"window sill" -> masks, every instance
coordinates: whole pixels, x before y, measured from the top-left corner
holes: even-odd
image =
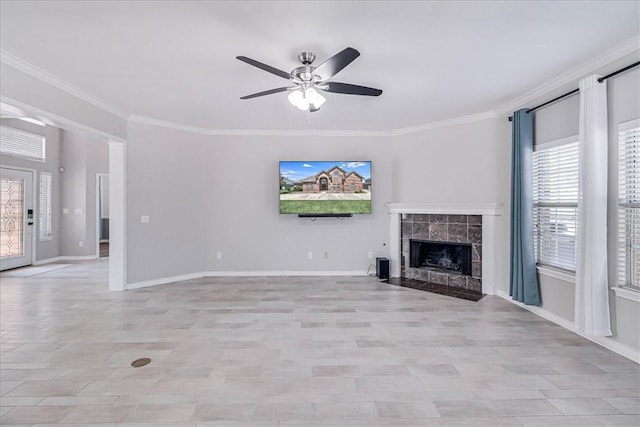
[[[570,283],[575,284],[575,274],[573,274],[555,269],[543,266],[538,265],[536,268],[538,274],[550,277],[566,282]]]
[[[638,302],[640,303],[640,292],[626,288],[616,287],[612,287],[614,288],[610,288],[613,290],[617,297],[633,301]]]

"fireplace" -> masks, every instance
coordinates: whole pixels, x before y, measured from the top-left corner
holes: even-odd
[[[401,246],[400,277],[455,288],[478,292],[482,292],[482,216],[474,215],[413,214],[403,214],[401,219],[400,236]]]
[[[496,276],[496,232],[498,228],[498,221],[502,213],[502,206],[498,204],[452,204],[448,205],[429,203],[419,204],[397,203],[387,203],[390,215],[391,232],[390,237],[390,277],[398,279],[421,282],[488,294],[495,294]],[[410,254],[411,248],[410,240],[418,240],[471,245],[471,275],[464,275],[458,272],[428,267],[412,267]]]
[[[424,240],[410,239],[410,246],[409,253],[410,267],[415,268],[424,268],[442,271],[452,274],[459,274],[467,276],[471,276],[472,272],[472,267],[471,244],[465,243],[448,242]]]

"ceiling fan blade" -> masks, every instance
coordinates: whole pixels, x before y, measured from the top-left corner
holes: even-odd
[[[271,73],[286,79],[290,79],[291,77],[290,73],[286,72],[265,64],[247,57],[243,56],[237,56],[236,59],[244,62]]]
[[[284,92],[291,89],[295,89],[295,87],[280,87],[282,88],[278,88],[260,92],[244,96],[239,99],[241,99],[245,100],[246,99],[250,99],[258,97],[277,93],[282,92]]]
[[[357,58],[360,54],[355,48],[348,47],[325,61],[315,68],[314,73],[315,74],[320,76],[322,80],[327,80],[331,78]]]
[[[344,83],[332,82],[325,82],[320,85],[315,86],[319,88],[328,92],[357,95],[374,96],[379,96],[383,91],[379,89],[356,85]]]

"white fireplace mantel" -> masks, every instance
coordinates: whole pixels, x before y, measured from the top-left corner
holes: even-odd
[[[400,203],[386,203],[390,216],[390,260],[392,277],[400,277],[401,273],[400,265],[401,253],[401,219],[403,214],[438,214],[461,215],[482,215],[482,292],[490,295],[495,294],[495,282],[496,260],[495,252],[496,244],[496,227],[497,217],[502,214],[502,204],[422,204]]]

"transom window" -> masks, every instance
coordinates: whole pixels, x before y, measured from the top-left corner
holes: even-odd
[[[34,133],[2,125],[0,128],[0,154],[7,155],[24,159],[45,162],[45,140],[44,136]]]

